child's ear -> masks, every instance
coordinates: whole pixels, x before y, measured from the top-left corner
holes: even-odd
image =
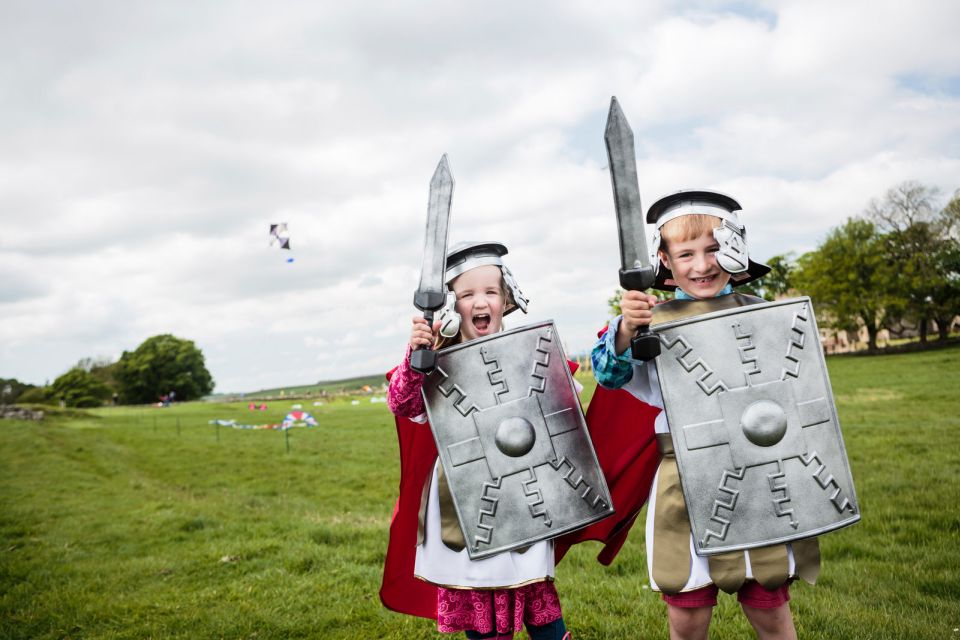
[[[667,253],[662,249],[658,249],[658,256],[662,264],[665,268],[670,269],[669,259]]]

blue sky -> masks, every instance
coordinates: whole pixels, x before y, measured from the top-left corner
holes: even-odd
[[[450,240],[498,238],[511,248],[507,260],[532,303],[526,320],[554,319],[569,352],[585,351],[605,318],[618,267],[616,232],[602,136],[610,95],[617,95],[635,132],[643,201],[691,186],[720,189],[742,201],[754,258],[810,250],[831,229],[903,180],[918,180],[951,196],[960,185],[960,3],[943,0],[910,3],[853,1],[665,2],[486,2],[247,3],[210,1],[157,3],[42,3],[11,0],[0,5],[0,297],[0,375],[39,384],[57,377],[83,357],[117,358],[153,334],[168,333],[196,341],[221,391],[231,392],[386,371],[404,354],[417,278],[429,179],[442,153],[448,153],[456,182]],[[267,226],[284,220],[291,228],[294,264],[268,246]]]

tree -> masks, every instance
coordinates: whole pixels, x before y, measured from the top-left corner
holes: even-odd
[[[619,316],[622,312],[621,305],[622,296],[624,289],[618,288],[612,297],[608,299],[608,307],[611,317]]]
[[[887,316],[888,327],[913,323],[918,330],[921,342],[926,342],[930,321],[936,321],[941,339],[945,340],[952,320],[960,310],[960,290],[954,256],[957,252],[956,228],[960,211],[957,195],[943,209],[935,206],[939,191],[934,187],[927,187],[915,181],[907,181],[887,191],[883,200],[872,200],[865,213],[883,233],[883,245],[886,254],[896,267],[893,274],[893,291]]]
[[[934,204],[940,193],[938,188],[923,185],[916,181],[905,181],[888,190],[882,200],[872,199],[865,212],[867,217],[871,220],[882,230],[902,230],[916,223],[933,222],[937,215],[937,211]]]
[[[153,403],[161,396],[173,391],[179,400],[196,399],[211,392],[215,383],[205,366],[203,354],[192,341],[177,338],[169,333],[148,338],[133,352],[124,352],[116,366],[115,376],[120,386],[121,401],[125,403]]]
[[[35,385],[22,382],[14,378],[8,379],[0,379],[0,404],[12,404],[18,401],[18,399],[23,393],[35,388]]]
[[[948,203],[941,212],[941,221],[943,225],[946,236],[956,241],[960,241],[960,189],[958,189]]]
[[[885,319],[894,267],[885,255],[882,237],[873,223],[867,220],[851,218],[842,226],[831,231],[819,248],[800,257],[792,279],[797,289],[811,296],[815,303],[821,323],[841,330],[856,331],[861,324],[868,332],[868,349],[877,349],[877,335]]]
[[[44,386],[42,387],[33,387],[24,391],[18,397],[17,402],[21,404],[49,404],[54,403],[50,386]]]
[[[933,256],[935,269],[944,277],[938,279],[929,290],[930,303],[933,317],[937,324],[939,340],[944,341],[948,338],[950,328],[955,317],[960,314],[960,242],[952,238]]]
[[[120,385],[117,377],[118,363],[112,361],[111,359],[102,357],[98,358],[85,357],[78,361],[76,367],[88,372],[95,378],[109,387],[112,392],[119,392]]]
[[[61,401],[68,407],[100,407],[111,394],[110,388],[87,371],[75,366],[70,370],[56,379],[47,394],[50,400]]]
[[[792,287],[791,276],[795,267],[792,263],[793,253],[781,255],[776,255],[770,258],[766,263],[771,269],[769,273],[760,278],[740,287],[740,291],[755,295],[769,301],[775,300],[777,296],[786,295]]]

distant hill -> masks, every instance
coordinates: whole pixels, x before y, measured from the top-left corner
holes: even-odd
[[[377,374],[330,381],[321,381],[315,384],[270,388],[243,394],[244,398],[250,399],[316,395],[334,395],[354,392],[359,393],[381,393],[385,380],[384,374]],[[369,387],[370,391],[364,391],[365,387]]]
[[[320,381],[314,384],[285,386],[259,390],[245,393],[216,393],[207,397],[208,400],[217,401],[228,399],[235,399],[241,396],[245,399],[267,399],[281,397],[288,397],[347,394],[354,393],[370,393],[380,395],[385,394],[384,386],[386,382],[384,374],[374,374],[337,380]],[[590,359],[588,353],[567,356],[580,364],[580,373],[590,372]],[[364,387],[369,387],[370,391],[365,391]]]

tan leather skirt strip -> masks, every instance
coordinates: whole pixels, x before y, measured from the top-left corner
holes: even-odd
[[[424,482],[418,514],[417,544],[421,545],[425,542],[426,516],[432,478],[432,474],[428,474]]]
[[[448,482],[446,481],[442,466],[438,466],[438,486],[442,541],[447,547],[456,552],[463,550],[466,545],[464,536],[460,527]]]
[[[662,459],[658,472],[656,500],[655,504],[652,574],[657,587],[664,593],[673,594],[679,593],[687,583],[691,567],[690,544],[690,526],[675,458],[667,456]]]
[[[746,563],[744,553],[737,551],[712,555],[707,557],[710,577],[716,586],[727,593],[733,593],[740,589],[746,579]]]
[[[796,572],[799,577],[810,584],[815,584],[817,578],[820,570],[820,558],[819,543],[817,538],[803,539],[805,540],[793,541],[792,546],[796,567]]]
[[[656,433],[655,437],[659,453],[663,456],[675,456],[675,451],[674,449],[671,435],[667,433]]]
[[[789,559],[786,545],[775,545],[757,548],[749,550],[752,571],[754,579],[764,587],[771,590],[776,589],[783,585],[789,578]]]

